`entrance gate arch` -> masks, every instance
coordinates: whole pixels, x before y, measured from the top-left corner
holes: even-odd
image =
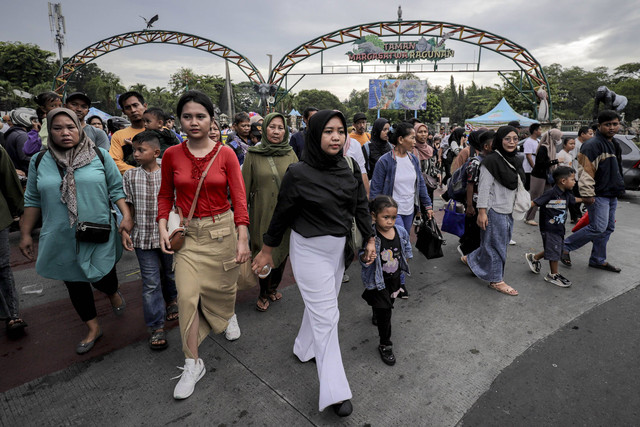
[[[269,76],[269,83],[280,87],[290,70],[304,60],[323,51],[356,41],[369,34],[381,37],[420,36],[445,37],[449,40],[475,45],[496,53],[513,61],[520,71],[520,82],[513,83],[506,74],[499,74],[535,107],[535,91],[542,87],[550,95],[550,87],[545,74],[539,62],[523,47],[506,38],[487,31],[464,25],[438,21],[415,20],[411,21],[396,21],[382,21],[343,28],[321,36],[300,45],[286,54],[276,63]],[[551,100],[549,97],[549,113],[551,119],[552,107]]]
[[[54,79],[52,89],[63,96],[66,91],[66,86],[73,73],[88,63],[108,53],[134,46],[152,43],[163,43],[184,46],[200,50],[217,56],[236,65],[252,82],[257,84],[264,83],[264,78],[250,60],[236,51],[226,46],[211,40],[195,35],[173,31],[157,30],[142,30],[120,34],[106,38],[86,47],[69,58],[59,69]]]

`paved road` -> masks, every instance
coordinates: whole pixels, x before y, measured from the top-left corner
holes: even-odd
[[[370,309],[360,297],[362,289],[357,265],[350,268],[351,281],[344,285],[340,297],[341,312],[340,333],[343,359],[354,397],[354,412],[350,418],[338,420],[330,410],[318,414],[316,365],[298,363],[291,351],[302,313],[302,301],[294,284],[283,289],[284,298],[263,314],[254,310],[254,297],[246,293],[238,298],[237,312],[243,335],[237,342],[227,342],[223,336],[210,336],[200,347],[208,371],[191,398],[178,403],[171,398],[178,369],[183,363],[177,327],[169,332],[170,348],[162,353],[151,352],[146,344],[135,258],[125,257],[118,267],[129,306],[123,318],[112,316],[105,298],[99,298],[98,312],[106,335],[86,357],[75,356],[74,345],[84,332],[60,283],[38,279],[29,264],[16,271],[18,287],[38,280],[45,285],[43,296],[22,295],[25,318],[30,322],[29,335],[19,341],[10,341],[0,332],[0,425],[160,425],[329,425],[499,425],[635,424],[635,401],[629,398],[638,373],[633,348],[628,345],[633,339],[633,308],[640,280],[637,273],[639,232],[640,194],[635,193],[619,203],[617,229],[609,244],[609,259],[624,268],[620,275],[587,268],[588,247],[573,253],[574,268],[562,272],[575,283],[569,290],[554,287],[529,271],[522,255],[541,246],[538,229],[518,223],[513,237],[519,244],[510,248],[506,280],[520,291],[519,297],[502,296],[474,278],[458,260],[453,237],[449,239],[444,258],[427,262],[419,253],[412,262],[411,299],[398,301],[393,320],[393,339],[398,362],[393,368],[383,364],[376,353],[377,331],[370,323]],[[606,409],[614,402],[630,402],[626,414]],[[597,316],[603,309],[607,320],[600,329]],[[554,346],[556,338],[571,348]],[[619,361],[614,370],[606,360]],[[14,379],[18,376],[30,378],[27,383]]]

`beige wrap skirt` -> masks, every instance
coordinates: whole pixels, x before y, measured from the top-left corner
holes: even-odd
[[[237,236],[233,219],[233,212],[229,210],[223,214],[199,219],[193,218],[189,224],[184,245],[174,256],[176,285],[178,292],[178,304],[180,315],[180,330],[185,358],[195,358],[186,345],[188,332],[196,316],[199,316],[198,346],[212,330],[216,333],[221,333],[227,328],[228,320],[234,315],[237,286],[236,285],[240,269],[235,261],[237,244]]]

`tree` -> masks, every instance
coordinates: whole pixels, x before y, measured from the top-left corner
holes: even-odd
[[[423,123],[434,124],[439,123],[442,116],[442,107],[440,99],[437,95],[432,93],[427,93],[427,99],[426,110],[418,112],[418,117]]]
[[[364,89],[359,91],[353,89],[348,98],[343,101],[344,108],[343,112],[347,118],[347,122],[351,122],[354,115],[359,112],[367,112],[368,108],[369,96],[368,89]]]
[[[328,91],[324,90],[310,89],[312,90],[301,90],[295,97],[295,103],[297,111],[301,111],[310,106],[313,106],[321,110],[324,109],[334,109],[343,111],[344,107],[342,103],[335,95]]]
[[[55,74],[58,68],[58,64],[54,61],[55,55],[53,52],[43,50],[32,44],[26,44],[19,42],[0,42],[0,80],[7,81],[17,89],[25,91],[30,91],[32,87],[44,82],[52,82]]]
[[[116,95],[123,93],[127,90],[125,88],[120,82],[119,77],[112,73],[108,72],[103,72],[103,74],[94,76],[85,86],[87,95],[89,96],[93,103],[97,104],[97,107],[111,115],[115,115],[120,116],[122,113],[118,108],[116,101]]]

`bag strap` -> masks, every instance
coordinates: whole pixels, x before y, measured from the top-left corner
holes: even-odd
[[[191,219],[192,219],[197,203],[199,195],[203,182],[207,175],[209,170],[222,149],[222,144],[218,144],[220,145],[217,151],[211,160],[202,174],[196,190],[192,204],[186,221],[182,218],[183,227],[187,228]],[[181,213],[180,209],[178,213]]]
[[[277,170],[275,163],[272,156],[267,156],[268,161],[270,165],[278,190],[280,189],[280,183],[281,185],[280,177]]]

